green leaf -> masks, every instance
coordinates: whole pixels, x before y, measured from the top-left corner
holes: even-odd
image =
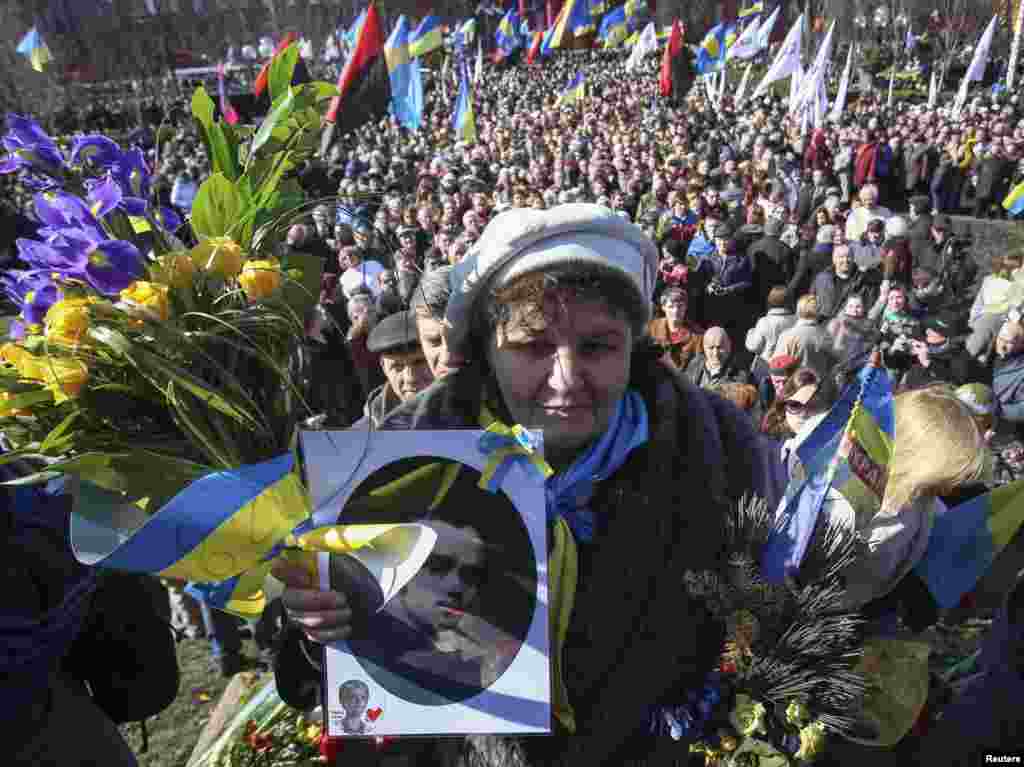
[[[197,235],[204,237],[223,236],[230,232],[239,217],[242,206],[240,197],[233,183],[221,173],[215,173],[206,180],[200,188],[192,207],[191,222],[193,230]]]
[[[46,454],[52,453],[55,445],[59,443],[74,422],[80,416],[80,410],[73,411],[56,426],[46,437],[40,447],[40,452]]]
[[[298,45],[293,43],[274,57],[271,63],[269,74],[269,85],[271,100],[275,101],[285,93],[290,88],[299,53]]]
[[[41,403],[53,401],[53,393],[47,390],[39,390],[16,394],[5,400],[0,407],[0,412],[19,409],[28,408]]]
[[[199,86],[194,93],[191,102],[191,108],[192,114],[207,131],[213,124],[213,120],[215,109],[215,104],[211,97],[208,95],[203,86]]]
[[[276,126],[285,121],[291,112],[294,100],[294,92],[290,87],[286,95],[281,98],[264,120],[253,139],[250,152],[255,153],[267,142]]]
[[[215,123],[208,130],[209,145],[211,154],[211,163],[213,171],[221,173],[231,181],[236,181],[240,174],[237,153],[237,145],[233,146],[225,134],[224,129],[228,124]]]

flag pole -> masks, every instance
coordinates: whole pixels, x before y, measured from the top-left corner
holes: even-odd
[[[1024,0],[1018,0],[1018,11],[1013,32],[1013,39],[1007,73],[1007,89],[1011,91],[1014,87],[1016,76],[1016,72],[1019,56],[1020,49],[1022,28],[1024,28]]]

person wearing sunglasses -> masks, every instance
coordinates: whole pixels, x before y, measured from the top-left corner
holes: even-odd
[[[805,426],[811,419],[828,411],[835,399],[834,387],[829,378],[822,376],[812,368],[800,367],[793,372],[784,385],[780,394],[771,405],[763,421],[762,430],[765,434],[782,442],[783,456],[789,452],[787,445]]]

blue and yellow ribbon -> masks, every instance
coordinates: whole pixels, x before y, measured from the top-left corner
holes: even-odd
[[[287,454],[264,462],[211,473],[189,484],[158,511],[139,525],[141,511],[129,504],[116,505],[108,500],[76,510],[71,519],[71,542],[78,560],[90,565],[193,582],[189,590],[214,607],[254,621],[261,614],[267,598],[263,585],[275,562],[284,556],[310,573],[312,585],[316,584],[316,553],[348,553],[362,548],[393,527],[388,525],[357,525],[310,528],[310,500],[295,469],[294,456]]]
[[[543,481],[553,474],[553,470],[538,452],[539,443],[531,432],[518,424],[511,427],[492,419],[479,441],[479,449],[489,458],[478,482],[480,488],[493,493],[500,489],[511,466],[518,463],[524,467],[528,473],[534,473]]]

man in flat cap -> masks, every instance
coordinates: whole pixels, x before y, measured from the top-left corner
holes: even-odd
[[[379,354],[381,368],[388,382],[369,397],[363,416],[352,428],[377,427],[388,413],[402,403],[410,400],[432,383],[433,377],[420,343],[414,314],[407,309],[381,319],[370,333],[367,343],[368,352]]]

